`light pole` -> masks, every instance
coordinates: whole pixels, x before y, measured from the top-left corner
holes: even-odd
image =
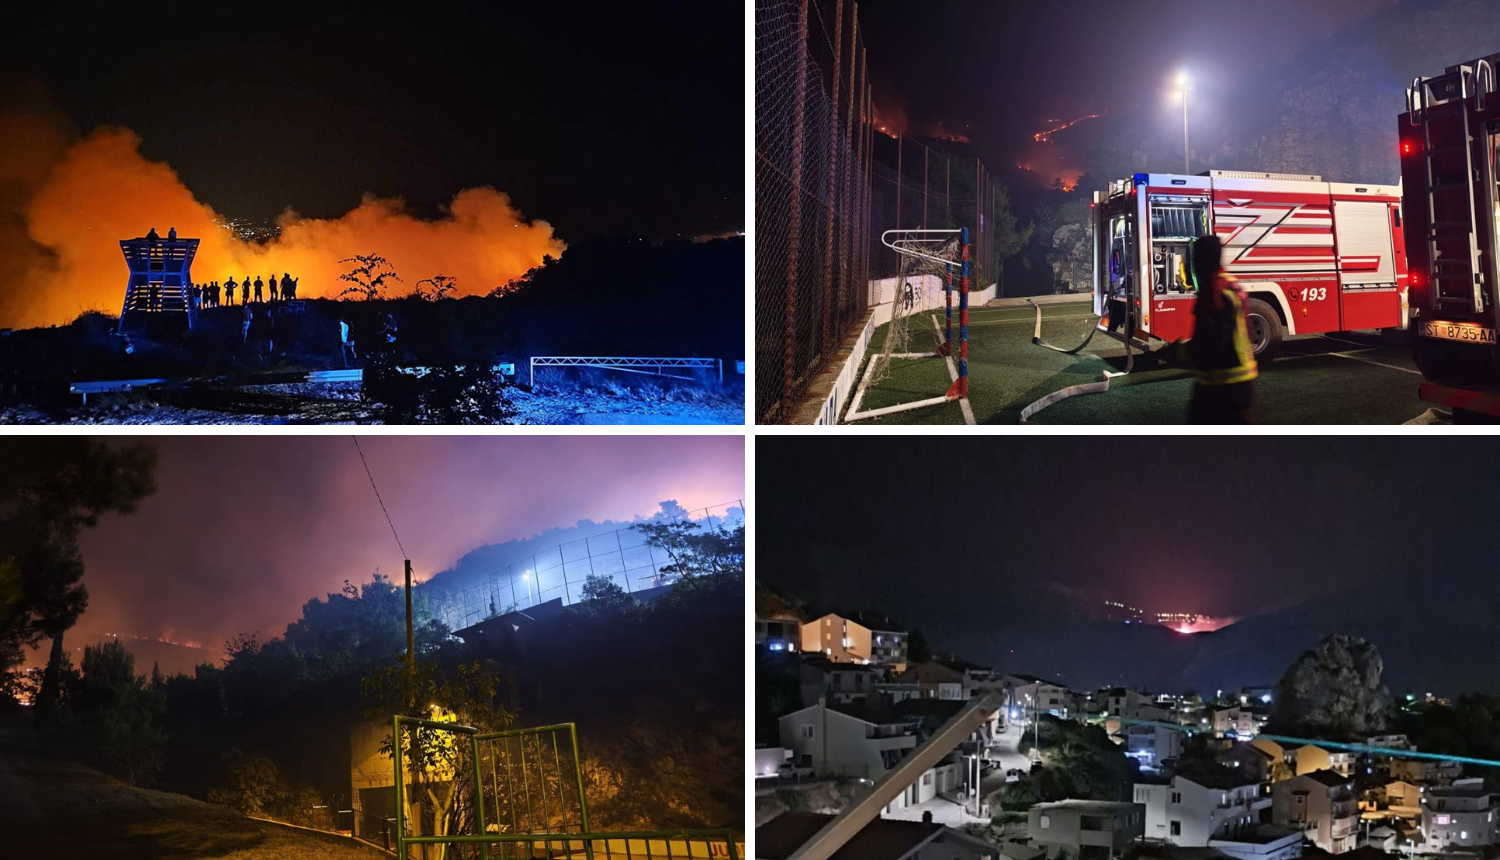
[[[531,589],[530,578],[532,571],[528,570],[523,575],[523,579],[527,584],[527,589],[528,597],[531,597]],[[539,599],[539,593],[536,598]]]
[[[1181,71],[1177,77],[1176,81],[1178,89],[1173,93],[1174,97],[1182,102],[1184,127],[1184,173],[1190,175],[1190,155],[1188,129],[1188,93],[1196,89],[1192,84],[1186,71]]]

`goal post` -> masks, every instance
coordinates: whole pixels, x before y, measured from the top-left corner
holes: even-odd
[[[968,347],[969,232],[966,228],[889,230],[881,235],[882,244],[899,254],[900,263],[891,305],[891,314],[881,351],[870,359],[844,421],[851,422],[960,400],[967,397]],[[860,409],[867,390],[888,376],[894,361],[937,358],[947,363],[952,384],[939,396],[867,410]],[[939,325],[935,313],[931,313],[931,335],[918,334],[927,329],[925,321],[918,322],[914,330],[909,322],[938,308],[928,307],[929,285],[936,281],[943,291],[944,324]],[[953,318],[955,286],[958,293],[957,365],[952,361],[955,351]],[[922,339],[933,337],[931,349],[916,349],[909,343],[914,335]]]

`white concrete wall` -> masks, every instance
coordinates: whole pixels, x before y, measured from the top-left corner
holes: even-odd
[[[875,328],[890,322],[897,279],[888,278],[869,281],[869,294],[872,307],[850,354],[836,376],[832,389],[822,394],[823,401],[814,425],[835,425],[858,381],[858,375]],[[921,282],[916,290],[919,307],[941,310],[944,306],[942,280],[935,275],[925,275],[911,280]],[[969,302],[971,308],[982,306],[996,297],[998,287],[995,283],[979,290],[970,289]]]
[[[787,760],[790,751],[782,747],[774,748],[756,748],[755,753],[755,776],[760,777],[778,775],[780,765]]]

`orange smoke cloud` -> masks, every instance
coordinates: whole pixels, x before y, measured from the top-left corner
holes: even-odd
[[[405,294],[421,279],[443,274],[457,278],[458,295],[483,294],[539,264],[544,255],[558,256],[566,249],[546,221],[527,221],[505,194],[487,186],[459,191],[439,220],[424,220],[405,212],[403,200],[366,196],[359,206],[337,219],[306,219],[290,209],[279,218],[280,236],[265,243],[244,241],[216,222],[217,212],[197,199],[168,165],[147,160],[139,152],[140,138],[128,129],[104,126],[73,143],[43,114],[34,110],[0,117],[0,204],[6,204],[0,236],[0,325],[20,327],[65,323],[89,308],[117,313],[128,273],[117,241],[141,236],[154,226],[163,236],[174,226],[181,237],[201,239],[192,274],[197,282],[290,273],[297,278],[300,297],[336,297],[344,285],[337,277],[348,268],[337,261],[358,254],[381,254],[404,279],[389,296]]]

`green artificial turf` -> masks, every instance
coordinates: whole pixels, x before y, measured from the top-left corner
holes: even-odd
[[[1398,424],[1420,415],[1428,406],[1415,396],[1420,379],[1405,347],[1385,345],[1377,333],[1363,332],[1330,336],[1304,335],[1285,341],[1280,359],[1262,367],[1253,417],[1258,424]],[[1119,342],[1099,334],[1077,356],[1060,353],[1032,344],[1035,310],[1029,307],[972,309],[970,316],[970,403],[978,423],[1017,424],[1022,409],[1043,396],[1069,386],[1100,381],[1106,369],[1118,372],[1125,367],[1125,351]],[[1191,372],[1170,359],[1170,349],[1162,349],[1155,357],[1137,358],[1130,375],[1113,379],[1108,392],[1067,398],[1034,415],[1033,422],[1044,424],[1183,424],[1191,388]],[[865,410],[942,395],[951,382],[945,361],[937,358],[895,360],[887,378],[867,391],[860,409]],[[1043,305],[1042,337],[1057,346],[1073,347],[1082,341],[1094,322],[1087,302]],[[954,402],[858,422],[862,424],[963,424],[960,406]],[[929,314],[910,320],[913,352],[935,345]],[[872,340],[869,356],[877,356],[887,331],[882,326]]]

